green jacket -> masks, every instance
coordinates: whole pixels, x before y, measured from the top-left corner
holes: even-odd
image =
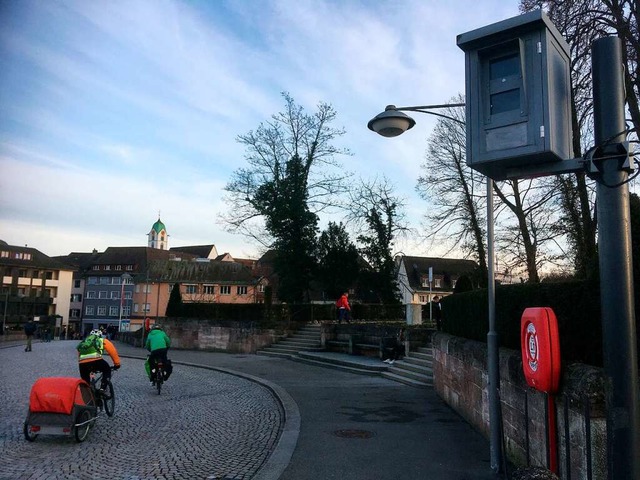
[[[149,332],[145,345],[145,348],[149,351],[154,351],[158,349],[169,348],[171,343],[170,339],[164,331],[158,329],[154,329]]]

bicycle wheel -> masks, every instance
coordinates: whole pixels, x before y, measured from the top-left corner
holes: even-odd
[[[74,428],[74,435],[77,442],[83,442],[87,437],[91,428],[91,413],[87,410],[82,410],[77,416],[75,422],[76,424]]]
[[[24,434],[25,437],[27,441],[32,442],[37,438],[38,434],[32,432],[31,427],[28,423],[28,422],[25,421],[23,430]]]
[[[156,370],[156,386],[158,395],[160,395],[163,381],[163,369],[158,367]]]
[[[103,406],[106,413],[109,417],[113,416],[115,407],[115,400],[114,389],[112,384],[109,380],[105,387],[104,392],[101,393],[102,401]]]

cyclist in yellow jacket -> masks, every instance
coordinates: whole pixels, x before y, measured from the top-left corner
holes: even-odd
[[[81,378],[90,384],[90,373],[96,371],[101,371],[103,375],[101,388],[106,387],[106,381],[110,379],[111,375],[111,368],[107,361],[103,359],[102,355],[105,350],[112,360],[116,370],[120,368],[120,359],[117,350],[112,342],[102,336],[102,332],[98,329],[93,329],[87,338],[91,340],[88,347],[81,350],[79,344],[78,349],[79,370]]]

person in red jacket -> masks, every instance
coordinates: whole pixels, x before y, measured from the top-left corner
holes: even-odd
[[[348,293],[346,292],[341,296],[336,303],[336,307],[338,308],[338,320],[340,324],[344,319],[348,323],[350,323],[350,306],[348,300]]]

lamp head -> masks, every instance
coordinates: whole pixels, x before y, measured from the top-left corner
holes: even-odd
[[[385,137],[394,137],[403,133],[414,126],[416,122],[412,118],[400,111],[398,111],[396,105],[389,105],[384,109],[386,110],[376,116],[368,122],[368,128],[373,131]]]

